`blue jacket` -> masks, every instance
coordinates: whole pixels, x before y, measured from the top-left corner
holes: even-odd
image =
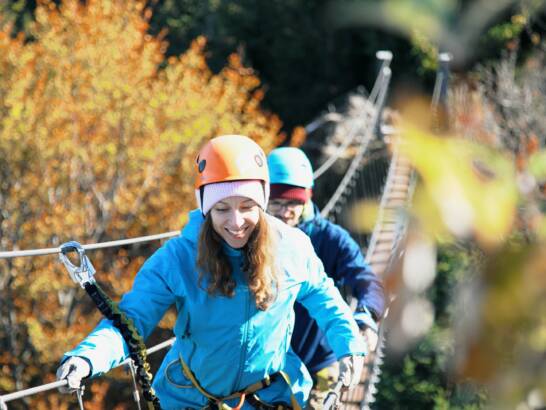
[[[358,306],[368,307],[376,321],[383,315],[385,306],[384,297],[384,289],[379,279],[370,269],[366,262],[359,246],[346,230],[322,217],[317,207],[315,206],[314,217],[301,223],[298,227],[309,236],[316,253],[323,263],[325,271],[334,281],[338,287],[349,286],[358,302]],[[334,352],[316,323],[302,304],[296,302],[295,307],[296,316],[294,331],[291,343],[294,352],[299,355],[311,373],[315,373],[333,363],[336,359]]]
[[[311,386],[311,379],[305,367],[289,347],[294,321],[293,305],[296,299],[309,309],[325,332],[337,357],[353,354],[366,354],[366,347],[348,308],[331,280],[325,275],[322,264],[315,254],[308,238],[298,230],[288,227],[272,217],[267,217],[278,237],[276,253],[278,266],[283,274],[276,299],[266,311],[258,311],[240,268],[243,261],[241,251],[225,246],[237,284],[234,297],[210,296],[205,290],[206,281],[199,288],[196,261],[198,235],[203,219],[200,211],[191,211],[189,221],[179,237],[169,240],[145,262],[135,279],[132,289],[122,297],[119,307],[132,319],[143,338],[148,337],[168,308],[175,303],[178,315],[174,330],[176,341],[166,355],[154,379],[153,385],[164,409],[199,408],[207,404],[207,399],[193,387],[182,371],[178,356],[183,357],[204,389],[215,396],[224,397],[281,370],[289,375],[296,399],[303,406],[307,399]],[[128,355],[127,347],[120,334],[108,320],[103,320],[77,347],[64,356],[78,355],[87,358],[91,363],[93,376],[106,372],[123,361]],[[284,380],[280,379],[257,394],[266,402],[284,401],[290,403],[290,390]],[[227,401],[232,407],[238,400]]]

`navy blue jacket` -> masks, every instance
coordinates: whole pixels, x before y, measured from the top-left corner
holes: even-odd
[[[309,236],[316,253],[323,263],[325,272],[332,278],[338,287],[349,286],[353,292],[353,296],[357,298],[358,305],[367,307],[376,320],[383,316],[385,305],[384,290],[380,280],[371,270],[366,262],[359,246],[346,230],[322,217],[317,207],[315,205],[315,216],[311,219],[301,223],[297,226]],[[299,356],[312,374],[317,372],[335,362],[336,358],[325,337],[307,311],[302,305],[296,302],[295,307],[295,325],[291,343],[293,349]]]

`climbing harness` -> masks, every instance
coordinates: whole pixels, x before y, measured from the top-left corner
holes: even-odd
[[[99,287],[94,278],[95,270],[85,253],[84,248],[77,242],[71,241],[61,245],[60,250],[59,259],[65,266],[74,282],[78,283],[87,293],[100,311],[107,319],[111,320],[114,326],[119,330],[129,349],[129,355],[133,362],[138,380],[142,388],[143,395],[147,402],[148,410],[161,410],[160,403],[151,385],[152,376],[150,370],[150,366],[146,359],[146,348],[142,338],[138,332],[131,319],[127,317],[102,289]],[[76,252],[79,259],[79,266],[73,264],[67,255],[71,252]],[[134,399],[139,403],[137,395]],[[81,401],[81,395],[77,399]],[[133,371],[133,366],[129,368]]]
[[[256,410],[302,410],[293,393],[290,398],[291,402],[290,406],[284,403],[280,404],[269,404],[262,401],[255,393],[260,390],[267,387],[280,378],[284,380],[291,390],[291,385],[289,377],[285,372],[279,371],[270,376],[267,376],[262,380],[248,386],[242,390],[231,394],[225,397],[217,397],[210,393],[202,387],[193,373],[183,358],[179,356],[184,375],[188,378],[196,389],[210,401],[202,410],[216,409],[221,410],[238,410],[242,408],[246,399]],[[239,398],[239,403],[234,407],[228,406],[225,401]]]

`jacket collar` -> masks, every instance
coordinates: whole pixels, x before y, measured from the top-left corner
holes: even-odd
[[[319,224],[322,218],[320,211],[315,203],[311,202],[312,210],[313,212],[305,219],[300,222],[297,227],[304,232],[309,236],[313,232],[313,228]]]

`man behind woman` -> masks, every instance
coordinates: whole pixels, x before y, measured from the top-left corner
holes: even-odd
[[[282,220],[290,226],[297,227],[309,237],[316,253],[323,263],[327,275],[331,277],[337,286],[350,288],[357,301],[357,307],[354,317],[365,336],[370,350],[374,350],[377,343],[377,321],[382,317],[385,307],[384,291],[380,280],[371,270],[364,258],[359,245],[353,240],[348,231],[324,218],[312,200],[314,184],[313,170],[310,161],[301,149],[290,147],[283,147],[272,150],[268,157],[271,191],[268,212]],[[294,351],[302,360],[312,375],[314,384],[309,405],[313,408],[319,408],[334,382],[338,379],[340,370],[335,353],[317,323],[309,313],[305,306],[297,301],[295,305],[295,325],[291,343]]]

